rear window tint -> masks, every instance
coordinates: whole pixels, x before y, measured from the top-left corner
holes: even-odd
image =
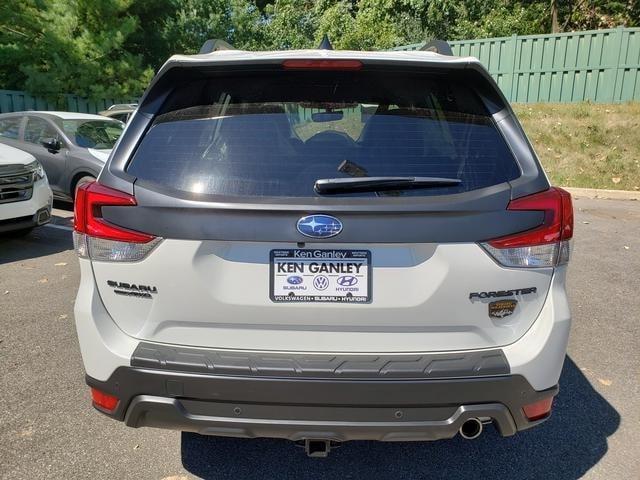
[[[230,74],[191,82],[176,88],[142,140],[126,171],[139,179],[159,186],[193,194],[260,197],[317,197],[314,186],[317,179],[368,176],[444,177],[460,179],[461,183],[454,186],[382,192],[339,193],[344,196],[409,195],[418,196],[463,192],[498,184],[519,177],[520,171],[509,150],[479,98],[467,82],[448,76],[401,71],[315,72],[280,71]]]

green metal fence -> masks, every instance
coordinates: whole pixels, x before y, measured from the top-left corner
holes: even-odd
[[[136,103],[137,99],[110,99],[90,100],[74,95],[62,95],[60,103],[52,102],[42,98],[32,96],[27,93],[22,91],[4,90],[0,90],[0,113],[29,110],[62,110],[74,112],[91,113],[97,113],[116,103]]]
[[[640,28],[616,28],[614,29],[543,35],[531,35],[449,42],[455,55],[476,57],[484,64],[510,101],[526,103],[543,102],[622,102],[640,99]],[[399,47],[394,50],[416,50],[422,47],[422,43]]]

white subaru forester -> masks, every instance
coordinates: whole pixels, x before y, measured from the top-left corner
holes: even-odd
[[[95,408],[132,427],[151,426],[233,437],[277,437],[305,443],[309,455],[325,456],[334,442],[358,440],[406,441],[478,436],[489,422],[505,437],[538,424],[549,417],[566,351],[571,319],[564,285],[574,220],[571,199],[565,191],[551,186],[513,111],[492,78],[477,60],[424,52],[369,52],[314,50],[259,52],[220,50],[197,55],[172,57],[156,75],[96,183],[83,185],[76,198],[74,239],[83,273],[75,308],[78,337]]]

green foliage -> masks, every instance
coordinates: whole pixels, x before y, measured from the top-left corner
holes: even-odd
[[[262,44],[262,32],[260,28],[260,14],[256,6],[243,0],[184,0],[176,2],[177,8],[173,15],[165,20],[162,34],[169,52],[189,54],[197,53],[204,42],[208,39],[213,38],[222,39],[240,48],[256,48]]]
[[[266,5],[263,16],[265,38],[262,49],[291,49],[310,48],[313,43],[315,27],[317,22],[317,12],[313,1],[301,0],[278,0]]]
[[[333,41],[334,47],[341,49],[362,50],[374,50],[391,48],[400,44],[405,40],[405,36],[401,34],[401,27],[384,3],[373,0],[362,0],[355,5],[351,2],[343,1],[336,2],[325,9],[319,18],[315,39],[317,44],[325,33]]]
[[[139,28],[138,19],[128,14],[132,0],[57,0],[37,1],[11,0],[3,7],[2,18],[13,18],[15,29],[3,24],[0,36],[0,65],[2,72],[0,78],[10,87],[22,87],[26,90],[54,99],[62,92],[71,92],[91,98],[104,97],[123,97],[137,95],[149,81],[153,73],[152,69],[144,65],[142,56],[133,54],[125,49],[125,43],[128,37]]]
[[[524,35],[535,34],[544,30],[545,6],[541,4],[531,5],[527,8],[519,4],[508,6],[501,2],[496,2],[484,17],[476,19],[464,18],[458,22],[454,35],[458,39],[502,37],[513,35]]]
[[[60,93],[73,93],[89,97],[127,97],[140,95],[156,69],[173,53],[195,53],[208,38],[224,39],[238,48],[254,50],[312,48],[318,45],[323,35],[327,33],[335,48],[361,50],[383,49],[433,38],[452,40],[524,34],[548,33],[551,27],[550,0],[543,0],[190,0],[1,0],[0,5],[0,88],[27,90],[33,94],[54,97]],[[556,0],[559,27],[565,30],[638,25],[640,21],[640,3],[636,0]]]

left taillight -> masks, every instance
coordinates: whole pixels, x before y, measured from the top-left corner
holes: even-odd
[[[554,187],[542,192],[513,200],[509,204],[507,209],[514,211],[544,211],[544,219],[542,225],[533,229],[481,243],[482,247],[498,262],[502,265],[515,268],[530,268],[551,267],[568,263],[570,254],[570,243],[573,233],[573,210],[571,197],[569,193],[563,189]]]
[[[116,206],[121,207],[137,205],[135,197],[126,193],[107,187],[96,182],[88,182],[79,187],[77,191],[74,206],[74,246],[77,253],[80,257],[100,261],[115,261],[130,262],[142,260],[162,240],[152,235],[127,229],[110,223],[102,217],[102,208],[108,206]]]

